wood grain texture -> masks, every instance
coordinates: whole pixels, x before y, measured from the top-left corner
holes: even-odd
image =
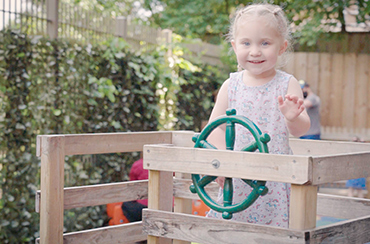
[[[112,226],[81,231],[68,233],[63,235],[63,244],[120,244],[118,243],[127,244],[133,244],[136,242],[146,240],[147,236],[142,230],[142,222],[142,221],[125,224]]]
[[[40,200],[40,244],[46,244],[50,243],[63,244],[62,234],[63,236],[63,218],[64,210],[63,206],[64,198],[63,192],[64,184],[64,180],[65,136],[45,136],[40,141],[43,149],[41,155],[41,182],[40,186],[43,197]]]
[[[370,233],[369,229],[370,223],[370,216],[367,216],[355,219],[341,222],[318,228],[310,231],[310,238],[308,243],[313,244],[318,244],[331,243],[335,244],[360,243],[366,243],[370,242]]]
[[[310,156],[284,155],[278,155],[243,152],[239,152],[223,150],[215,150],[194,148],[172,147],[157,145],[146,145],[144,148],[145,158],[144,168],[154,170],[160,170],[173,172],[192,173],[196,174],[213,175],[250,179],[275,181],[299,184],[306,184],[310,182],[311,170]],[[214,160],[218,160],[221,164],[218,168],[213,166]]]
[[[127,152],[142,151],[144,144],[167,144],[172,142],[172,132],[124,132],[122,133],[102,133],[80,134],[75,134],[63,135],[65,138],[65,155],[72,155],[97,154],[112,153]],[[38,144],[37,149],[37,155],[41,155],[42,147]],[[37,142],[40,141],[43,136],[39,136]]]
[[[171,213],[149,209],[145,209],[143,212],[144,217],[143,224],[144,231],[150,235],[155,236],[194,242],[205,244],[213,244],[217,243],[230,244],[246,243],[250,244],[259,243],[269,244],[270,243],[276,244],[305,243],[305,233],[301,231],[295,231],[283,228],[274,227],[231,221],[214,219],[177,213]]]
[[[331,156],[317,156],[312,158],[313,162],[312,184],[316,185],[320,184],[329,183],[342,180],[357,179],[357,178],[366,177],[370,175],[370,152],[359,152],[357,153],[353,153],[339,154]]]
[[[370,152],[370,143],[366,143],[338,141],[316,140],[310,140],[294,139],[290,138],[290,145],[294,154],[297,155],[309,155],[311,156],[328,155],[326,156],[333,155],[350,153],[359,152]]]
[[[316,227],[316,222],[317,200],[317,186],[304,186],[292,184],[291,187],[290,203],[289,212],[289,228],[297,230],[305,230],[310,229]]]

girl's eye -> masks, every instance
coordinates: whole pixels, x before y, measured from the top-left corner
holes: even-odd
[[[262,41],[262,46],[266,46],[269,45],[269,42],[265,41],[263,43]]]
[[[251,44],[249,42],[245,42],[243,43],[245,46],[249,46]]]

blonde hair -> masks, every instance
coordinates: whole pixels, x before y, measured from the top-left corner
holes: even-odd
[[[237,26],[240,20],[245,17],[260,17],[262,16],[268,18],[270,25],[275,28],[282,38],[287,41],[287,48],[285,52],[280,56],[278,62],[276,66],[278,68],[285,66],[288,60],[288,55],[292,49],[292,40],[291,31],[289,26],[289,22],[285,14],[280,6],[271,4],[263,3],[265,4],[252,4],[245,7],[237,10],[234,17],[231,21],[231,23],[228,34],[226,36],[226,40],[230,42],[235,39],[235,35],[237,31]]]

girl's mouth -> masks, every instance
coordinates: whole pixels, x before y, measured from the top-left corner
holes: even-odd
[[[253,64],[260,64],[264,62],[263,60],[261,61],[247,61]]]

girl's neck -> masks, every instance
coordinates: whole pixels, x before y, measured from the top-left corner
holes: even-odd
[[[276,74],[276,70],[274,69],[272,69],[272,70],[268,72],[264,72],[263,74],[259,74],[259,75],[252,74],[246,70],[243,71],[243,75],[242,76],[243,78],[243,82],[245,85],[254,87],[255,86],[261,86],[267,83],[273,79]]]

